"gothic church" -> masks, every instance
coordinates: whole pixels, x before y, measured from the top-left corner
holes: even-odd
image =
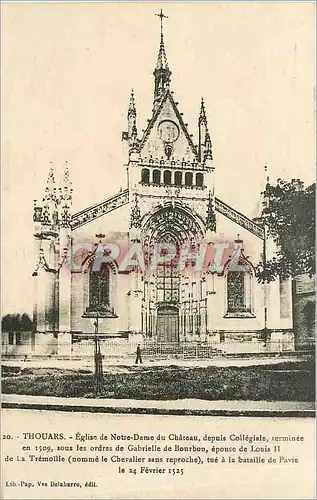
[[[137,125],[137,111],[132,91],[127,116],[127,130],[121,135],[127,150],[127,186],[119,192],[77,213],[72,213],[72,187],[67,166],[60,188],[56,186],[54,172],[50,171],[42,203],[34,206],[34,234],[36,258],[33,274],[35,298],[34,302],[35,344],[53,353],[67,353],[72,346],[91,339],[96,333],[104,340],[114,339],[121,344],[132,342],[180,344],[198,342],[243,346],[246,341],[260,341],[264,330],[270,333],[272,339],[291,335],[292,321],[291,289],[288,281],[277,280],[268,285],[259,284],[255,276],[255,266],[264,259],[269,247],[263,227],[218,198],[214,178],[213,144],[204,102],[201,101],[197,127],[197,141],[190,135],[172,91],[172,74],[168,63],[163,36],[163,15],[161,11],[161,35],[157,61],[153,72],[154,82],[153,105],[145,131],[140,135]],[[193,258],[187,262],[183,272],[173,261],[141,273],[133,266],[121,270],[117,259],[111,256],[111,243],[127,251],[135,242],[140,243],[148,258],[155,245],[174,245],[176,249],[188,248],[194,251],[201,245],[212,247],[218,242],[232,242],[220,267],[204,265],[198,271]],[[240,248],[238,268],[230,267],[230,253],[235,245]],[[101,252],[102,258],[97,270],[92,264]]]

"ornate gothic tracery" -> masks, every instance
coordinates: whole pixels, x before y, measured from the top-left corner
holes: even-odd
[[[175,202],[175,209],[171,203],[163,207],[160,207],[155,210],[144,220],[142,231],[143,240],[149,240],[155,242],[163,241],[165,233],[177,235],[177,240],[180,242],[190,241],[192,237],[196,237],[198,239],[203,239],[204,231],[203,223],[198,215],[194,215],[188,208],[178,202]]]
[[[164,244],[172,244],[176,252],[175,258],[168,258],[167,262],[160,265],[145,277],[144,296],[144,303],[142,315],[144,328],[147,335],[154,337],[160,342],[177,342],[181,339],[190,339],[194,335],[200,335],[206,326],[206,301],[205,288],[202,283],[203,277],[200,273],[194,273],[194,269],[191,265],[185,270],[180,265],[179,258],[183,244],[188,245],[193,248],[195,241],[199,241],[203,236],[203,224],[199,217],[180,202],[175,200],[174,204],[168,204],[153,211],[144,221],[142,232],[142,238],[148,253],[148,259],[152,258],[155,244],[160,243],[164,251]]]

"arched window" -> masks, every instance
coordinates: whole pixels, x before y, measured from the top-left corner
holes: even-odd
[[[196,186],[199,187],[203,187],[203,174],[201,173],[197,173],[196,176]]]
[[[171,183],[171,171],[167,170],[165,170],[164,173],[164,184],[166,185],[170,185]]]
[[[111,271],[109,265],[102,263],[99,270],[94,270],[92,265],[90,270],[89,283],[89,310],[93,312],[104,312],[109,311],[110,307],[110,275]]]
[[[185,175],[185,185],[188,186],[192,186],[193,182],[193,174],[190,172],[186,172]]]
[[[153,184],[155,184],[159,185],[161,181],[161,174],[160,170],[155,169],[153,172]]]
[[[234,313],[237,312],[246,312],[245,289],[245,272],[228,271],[227,284],[228,306],[228,312]]]
[[[226,317],[254,317],[252,310],[253,304],[253,273],[252,268],[247,261],[241,260],[238,266],[232,266],[231,270],[229,265],[227,275],[227,310]]]
[[[149,183],[150,176],[150,172],[149,169],[142,169],[141,174],[141,182],[147,184]]]
[[[178,171],[175,172],[174,180],[175,185],[180,186],[182,185],[182,172]]]

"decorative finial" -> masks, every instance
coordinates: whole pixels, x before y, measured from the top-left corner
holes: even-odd
[[[66,159],[65,163],[63,179],[64,184],[68,184],[70,181],[70,176],[69,171],[68,162]]]
[[[130,229],[134,227],[135,228],[141,228],[141,214],[138,202],[138,197],[136,192],[134,195],[134,205],[132,206],[130,222]]]
[[[51,184],[55,183],[54,172],[53,168],[51,167],[49,171],[48,177],[47,184]],[[51,161],[50,163],[52,163]]]
[[[205,224],[206,226],[206,230],[208,230],[212,232],[216,232],[216,218],[214,202],[214,195],[209,190],[207,209],[207,215]]]
[[[237,238],[235,239],[235,243],[240,244],[244,243],[242,242],[244,241],[240,238],[240,234],[238,232],[237,234]]]
[[[59,189],[59,197],[61,204],[61,209],[65,215],[60,216],[65,219],[69,216],[71,204],[72,204],[72,195],[73,191],[72,187],[72,183],[70,179],[70,174],[69,170],[68,161],[65,161],[64,169],[61,186]],[[67,216],[66,218],[66,214],[68,214]]]
[[[52,167],[49,170],[46,186],[45,190],[45,194],[43,200],[45,203],[49,201],[51,201],[55,202],[56,200],[56,191],[55,182],[54,171]]]
[[[134,95],[134,91],[135,90],[131,89],[131,93],[129,105],[128,112],[128,119],[131,116],[136,116],[136,109]]]
[[[205,108],[203,96],[201,99],[201,104],[199,117],[199,121],[200,123],[203,122],[207,124],[207,120]]]
[[[99,233],[95,235],[96,237],[96,238],[100,239],[99,243],[102,243],[102,239],[105,238],[105,234],[101,233]]]

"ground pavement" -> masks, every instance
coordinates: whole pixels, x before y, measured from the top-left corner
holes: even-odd
[[[188,399],[165,401],[118,399],[78,398],[64,398],[45,396],[38,396],[2,394],[2,408],[8,408],[42,410],[101,413],[114,413],[170,415],[243,416],[250,417],[254,416],[314,417],[315,402],[272,401],[213,401],[194,399]]]
[[[142,365],[136,365],[145,367],[162,366],[199,367],[215,366],[216,367],[226,367],[233,366],[240,367],[279,364],[283,362],[287,362],[303,360],[307,358],[306,355],[300,358],[295,355],[275,355],[271,357],[250,357],[246,358],[242,357],[220,357],[207,359],[189,360],[175,359],[171,358],[163,359],[143,359]],[[94,370],[94,362],[92,358],[84,358],[79,360],[59,359],[53,358],[34,359],[31,358],[25,361],[17,359],[2,359],[2,366],[17,366],[21,368],[45,368],[68,369],[72,370],[87,369]],[[122,358],[108,358],[104,355],[103,364],[103,370],[114,372],[135,365],[135,358],[128,357]]]

